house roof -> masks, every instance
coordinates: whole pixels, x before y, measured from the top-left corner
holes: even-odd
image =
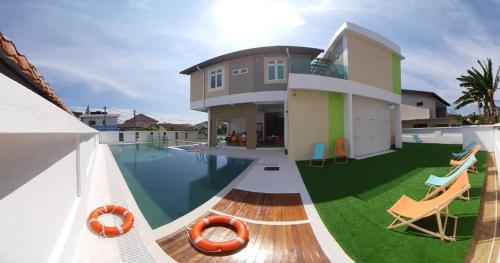
[[[435,93],[433,92],[416,90],[404,89],[401,90],[403,94],[414,94],[427,95],[433,97],[441,102],[447,106],[450,106],[450,104],[445,100]]]
[[[309,54],[315,57],[323,51],[322,49],[312,48],[308,47],[290,46],[267,46],[265,47],[260,47],[247,49],[233,52],[218,56],[202,62],[188,68],[180,72],[182,74],[189,75],[198,70],[198,68],[202,69],[228,60],[254,55],[264,54],[279,53],[287,53],[287,48],[289,53],[300,54]]]
[[[56,93],[52,87],[45,80],[42,75],[39,74],[35,66],[30,63],[25,55],[19,52],[13,42],[0,32],[0,61],[3,62],[21,78],[32,84],[33,85],[27,87],[47,100],[69,113],[73,114]]]
[[[151,123],[156,124],[158,121],[150,117],[143,114],[138,114],[134,117],[123,122],[125,123],[122,124],[118,126],[123,127],[135,127],[135,124],[138,122]]]

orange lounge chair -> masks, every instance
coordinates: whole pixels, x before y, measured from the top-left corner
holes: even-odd
[[[450,160],[451,169],[453,169],[462,165],[471,155],[475,155],[481,148],[482,147],[478,144],[476,145],[475,145],[469,153],[460,159],[458,160]],[[473,165],[472,165],[468,168],[468,172],[469,171],[476,174],[478,173],[478,168]]]
[[[335,153],[334,162],[337,163],[348,163],[348,158],[345,149],[345,139],[343,138],[338,138],[336,141]]]
[[[447,190],[445,185],[438,188],[422,200],[418,201],[404,195],[390,208],[386,211],[396,219],[386,228],[388,229],[392,229],[404,226],[408,226],[441,239],[442,240],[455,241],[458,217],[449,214],[448,207],[451,202],[462,195],[470,189],[467,171],[463,171]],[[414,224],[418,220],[434,215],[436,217],[438,228],[437,233]],[[454,219],[454,226],[453,235],[449,236],[445,233],[449,217]],[[441,215],[445,215],[444,224],[442,221]]]

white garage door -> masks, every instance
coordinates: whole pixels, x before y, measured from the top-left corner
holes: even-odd
[[[371,154],[388,150],[390,147],[390,116],[391,112],[387,103],[382,101],[357,96],[353,96],[353,150],[354,156],[359,156]]]

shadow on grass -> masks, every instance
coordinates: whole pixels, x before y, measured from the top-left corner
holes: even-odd
[[[477,215],[470,215],[458,215],[457,229],[456,234],[456,241],[466,240],[470,240],[472,236],[474,230],[474,226],[476,221]],[[424,228],[433,232],[439,232],[436,217],[437,216],[433,215],[422,219],[416,222],[415,225]],[[437,237],[424,233],[418,230],[407,226],[405,230],[402,226],[403,231],[399,230],[395,230],[394,232],[406,235],[410,235],[435,239],[439,237]],[[445,233],[446,235],[450,236],[453,234],[454,222],[455,219],[449,217]],[[441,219],[444,225],[445,216],[442,214]]]

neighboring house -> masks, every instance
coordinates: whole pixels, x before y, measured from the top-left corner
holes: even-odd
[[[127,120],[122,124],[118,124],[118,128],[123,131],[132,130],[155,130],[159,129],[157,127],[158,121],[150,117],[143,114],[137,114],[132,118],[128,120]]]
[[[181,71],[181,74],[190,75],[190,109],[208,112],[209,126],[209,146],[216,146],[219,142],[216,137],[217,121],[224,121],[230,124],[226,133],[247,134],[245,144],[248,149],[274,144],[285,148],[291,160],[309,159],[314,144],[320,142],[327,143],[329,157],[333,156],[336,138],[345,138],[349,157],[357,157],[384,152],[390,149],[391,143],[401,148],[400,94],[401,90],[400,61],[405,58],[401,55],[399,46],[378,34],[355,24],[346,22],[340,27],[324,50],[315,48],[291,46],[275,46],[247,49],[219,56],[200,63]]]
[[[434,92],[402,89],[402,93],[401,116],[403,128],[413,128],[436,127],[443,127],[460,126],[462,122],[449,113],[448,108],[450,104]]]
[[[100,131],[115,131],[119,130],[118,127],[118,122],[119,114],[110,114],[106,112],[96,111],[91,112],[87,112],[79,116],[80,120],[84,123],[93,128]]]

